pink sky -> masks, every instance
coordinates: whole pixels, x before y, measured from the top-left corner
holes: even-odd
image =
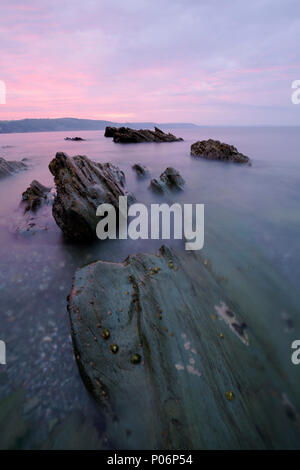
[[[206,0],[126,0],[93,0],[79,1],[35,0],[21,1],[13,0],[5,5],[0,5],[0,79],[5,81],[7,89],[6,105],[0,105],[0,119],[19,119],[27,117],[75,117],[127,121],[192,122],[205,125],[239,124],[300,124],[300,108],[291,103],[291,81],[300,78],[300,57],[296,46],[300,27],[300,4],[293,0],[255,0],[251,2]]]

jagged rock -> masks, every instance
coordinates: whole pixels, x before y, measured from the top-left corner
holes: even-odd
[[[84,141],[85,139],[75,136],[77,137],[65,137],[64,141],[65,140],[72,141]]]
[[[160,193],[164,193],[165,189],[164,186],[161,181],[155,178],[153,179],[151,179],[149,187],[151,189],[155,192]]]
[[[159,179],[152,179],[150,182],[150,188],[156,192],[160,192],[162,193],[170,189],[172,190],[177,189],[181,189],[185,183],[184,179],[180,175],[179,171],[172,167],[169,167],[161,174]]]
[[[0,178],[2,177],[9,176],[13,174],[27,169],[27,166],[22,162],[24,161],[8,161],[1,157],[0,158]]]
[[[41,205],[42,201],[47,199],[47,195],[51,190],[51,188],[45,186],[40,183],[36,180],[33,180],[29,187],[26,190],[22,195],[22,201],[26,203],[25,207],[25,211],[26,213],[29,209],[30,210],[34,211],[35,210]]]
[[[299,448],[299,420],[291,421],[282,405],[281,391],[287,389],[286,378],[278,371],[266,343],[258,343],[256,333],[245,326],[245,312],[241,313],[235,301],[230,301],[197,253],[179,254],[162,246],[158,255],[131,255],[122,263],[94,262],[78,270],[73,280],[73,287],[68,303],[74,351],[81,375],[88,389],[100,405],[105,416],[107,435],[118,449],[222,449]]]
[[[170,187],[180,188],[184,185],[184,181],[179,172],[179,171],[172,167],[168,167],[160,176],[160,179]]]
[[[94,162],[90,160],[85,156],[79,156],[70,157],[60,151],[49,164],[49,168],[54,177],[57,191],[53,206],[53,215],[56,222],[63,232],[66,237],[75,241],[88,241],[96,238],[96,226],[100,219],[96,215],[96,210],[99,205],[103,203],[110,203],[118,210],[119,196],[128,196],[128,203],[131,203],[135,198],[125,190],[125,175],[119,168],[110,163],[103,164]]]
[[[132,167],[136,172],[138,176],[144,177],[149,175],[149,171],[146,166],[142,165],[138,163],[136,165],[135,163]]]
[[[119,129],[118,128],[109,126],[106,126],[104,136],[107,137],[113,137],[115,132]]]
[[[209,139],[205,141],[198,141],[191,145],[191,155],[204,158],[206,159],[228,161],[240,163],[249,163],[249,158],[238,151],[233,145],[229,145],[216,140]]]
[[[170,133],[167,134],[155,126],[154,132],[153,130],[144,129],[136,130],[125,127],[116,128],[112,127],[106,127],[105,134],[106,137],[113,137],[113,141],[116,143],[129,143],[152,142],[169,142],[182,141],[183,139],[177,137]]]
[[[19,234],[24,235],[33,235],[38,232],[53,229],[55,229],[55,224],[52,215],[52,207],[55,196],[55,192],[54,188],[50,188],[43,185],[34,179],[30,185],[22,195],[21,208],[23,209],[22,214],[18,214],[14,217],[13,230]]]

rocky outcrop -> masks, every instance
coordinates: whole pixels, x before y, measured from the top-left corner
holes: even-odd
[[[142,165],[138,163],[132,166],[132,169],[136,172],[138,176],[143,177],[145,177],[149,175],[149,171],[146,166]]]
[[[103,134],[107,137],[113,137],[113,141],[116,143],[130,143],[153,142],[171,142],[182,141],[183,139],[177,137],[170,133],[164,133],[163,131],[156,127],[152,130],[145,129],[135,130],[130,128],[124,127],[117,128],[111,127],[106,127],[105,134]]]
[[[84,141],[85,139],[75,136],[77,137],[65,137],[64,141],[65,140],[70,141]]]
[[[60,151],[49,164],[49,168],[54,177],[57,191],[53,206],[53,215],[56,222],[67,238],[76,241],[88,241],[96,238],[96,226],[100,219],[96,215],[96,210],[99,205],[103,203],[107,203],[111,204],[118,209],[119,196],[128,196],[128,204],[134,200],[133,196],[125,190],[125,175],[119,168],[110,163],[103,164],[94,162],[90,160],[85,156],[79,156],[70,157]]]
[[[0,178],[3,177],[12,175],[19,172],[27,169],[27,168],[26,164],[22,161],[8,161],[1,157],[0,158]]]
[[[104,136],[106,137],[110,137],[111,139],[114,135],[114,134],[118,129],[119,128],[108,126],[106,126]]]
[[[22,200],[25,205],[25,213],[29,210],[33,211],[40,207],[41,203],[45,201],[49,192],[51,191],[51,187],[46,187],[36,180],[33,180],[30,185],[22,195]]]
[[[249,158],[238,151],[233,145],[229,145],[216,140],[208,139],[210,140],[198,141],[191,145],[191,155],[211,160],[218,160],[234,162],[239,163],[249,163]]]
[[[35,180],[33,180],[29,187],[23,192],[21,204],[22,213],[17,214],[14,219],[14,223],[13,230],[22,235],[33,235],[38,232],[47,231],[51,229],[55,229],[55,224],[52,215],[52,206],[54,201],[55,193],[54,188],[47,187]]]
[[[150,182],[150,187],[153,191],[162,193],[169,190],[182,190],[185,183],[184,179],[180,175],[179,171],[172,167],[169,167],[161,174],[159,179],[152,179]]]
[[[282,405],[281,391],[286,389],[286,378],[277,371],[272,358],[245,323],[248,319],[235,302],[228,298],[200,257],[194,253],[180,254],[162,246],[158,255],[131,255],[122,263],[94,262],[78,270],[73,281],[73,287],[68,303],[74,349],[80,372],[87,388],[100,405],[105,416],[107,437],[119,449],[245,449],[297,447],[299,442],[299,426],[288,417]]]

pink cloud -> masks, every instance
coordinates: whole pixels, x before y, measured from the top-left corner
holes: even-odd
[[[292,80],[298,78],[300,65],[294,50],[297,37],[297,15],[288,15],[286,7],[280,11],[274,7],[268,11],[269,23],[262,22],[264,10],[247,5],[241,7],[229,0],[226,8],[218,7],[218,15],[215,15],[214,2],[186,2],[182,0],[167,0],[158,10],[146,2],[138,0],[118,1],[78,1],[39,0],[18,1],[12,0],[10,4],[0,6],[0,79],[7,83],[7,105],[0,108],[0,119],[16,119],[26,117],[58,117],[67,116],[124,120],[191,121],[202,124],[221,124],[220,119],[226,115],[225,123],[249,123],[247,111],[256,106],[258,119],[268,121],[272,116],[271,108],[289,107],[289,87]],[[291,108],[289,121],[294,121],[296,109]],[[241,115],[237,117],[237,106]]]

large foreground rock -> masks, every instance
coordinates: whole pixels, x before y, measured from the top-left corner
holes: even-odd
[[[0,178],[3,177],[12,175],[19,172],[27,169],[27,168],[26,164],[21,161],[8,161],[1,157],[0,158]]]
[[[150,182],[150,188],[156,192],[163,193],[169,190],[179,190],[183,189],[185,182],[181,175],[180,175],[179,171],[172,167],[169,167],[160,175],[159,179],[152,179]]]
[[[299,416],[293,406],[286,377],[277,370],[273,359],[256,340],[256,333],[247,327],[243,313],[226,296],[210,272],[206,262],[201,262],[199,256],[194,254],[178,254],[163,246],[158,255],[138,255],[129,257],[122,263],[94,262],[78,270],[73,281],[73,288],[68,303],[74,349],[80,372],[88,389],[102,408],[106,421],[106,430],[108,438],[116,449],[216,449],[299,448]]]
[[[103,203],[107,203],[112,204],[118,210],[119,196],[127,195],[129,204],[133,200],[133,196],[125,190],[125,174],[117,167],[110,163],[104,164],[93,162],[85,156],[79,156],[70,157],[60,151],[49,164],[49,168],[54,177],[57,192],[53,206],[53,215],[56,222],[67,238],[76,241],[88,241],[96,238],[96,226],[100,219],[96,215],[96,210],[99,205]]]
[[[216,160],[229,161],[239,163],[249,163],[249,158],[238,151],[233,145],[229,145],[216,140],[208,139],[210,140],[198,141],[191,145],[191,155],[211,160]]]
[[[145,129],[135,130],[130,128],[124,127],[117,128],[113,127],[106,127],[105,132],[105,137],[113,137],[113,141],[116,143],[130,143],[153,142],[169,142],[182,141],[183,139],[177,137],[170,133],[165,133],[156,126],[154,130]]]

